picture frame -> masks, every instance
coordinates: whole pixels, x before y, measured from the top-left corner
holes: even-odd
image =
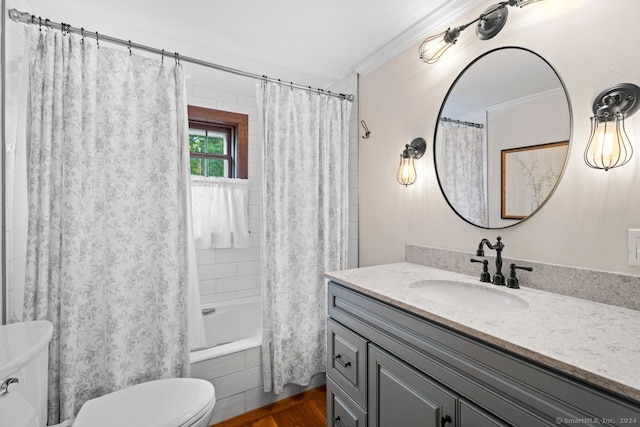
[[[555,187],[562,172],[567,155],[569,141],[561,141],[530,146],[513,148],[501,150],[501,219],[509,219],[520,220],[525,218],[542,206]]]

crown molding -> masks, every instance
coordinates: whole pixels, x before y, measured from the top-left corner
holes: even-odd
[[[497,112],[503,110],[508,110],[523,105],[537,103],[553,99],[562,98],[566,98],[565,90],[561,87],[559,88],[553,89],[535,94],[493,105],[486,108],[486,111],[491,112]]]
[[[458,22],[460,18],[481,5],[487,3],[487,0],[451,0],[442,4],[401,33],[372,54],[354,66],[353,70],[362,75],[365,75],[409,48],[413,46],[417,46],[427,36],[454,26],[463,25],[465,22]],[[416,60],[418,60],[417,49],[416,51]]]

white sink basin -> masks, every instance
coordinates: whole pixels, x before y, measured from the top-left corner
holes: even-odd
[[[528,303],[524,300],[508,292],[487,287],[464,282],[445,280],[424,280],[411,283],[409,287],[411,291],[426,299],[452,307],[463,309],[498,312],[510,312],[523,310],[528,308]]]

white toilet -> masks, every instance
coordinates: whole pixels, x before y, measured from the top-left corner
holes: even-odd
[[[208,427],[215,403],[215,391],[212,384],[204,380],[188,378],[174,378],[147,382],[126,388],[88,401],[83,405],[74,421],[60,424],[60,426],[91,427]],[[53,328],[49,321],[33,321],[0,326],[0,400],[1,426],[22,427],[44,427],[46,423],[47,397],[47,372],[48,346]]]

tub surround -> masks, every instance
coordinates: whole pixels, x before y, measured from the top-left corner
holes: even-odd
[[[640,277],[622,274],[534,262],[510,258],[507,248],[503,254],[503,273],[508,278],[509,264],[514,261],[517,265],[533,267],[533,272],[517,272],[521,287],[531,288],[635,310],[640,310]],[[469,262],[470,258],[478,258],[472,251],[476,245],[470,242],[470,252],[465,252],[412,245],[405,245],[405,258],[407,262],[470,275],[479,278],[482,265]],[[495,258],[490,255],[491,251],[487,251],[491,275],[495,269],[494,262]]]
[[[480,284],[477,277],[405,262],[327,273],[329,279],[354,290],[499,347],[536,362],[633,400],[640,402],[640,342],[634,338],[640,336],[640,312],[623,308],[527,288],[528,278],[540,273],[522,273],[523,287],[519,289],[498,288],[525,300],[530,305],[525,310],[514,312],[479,311],[459,308],[433,302],[410,291],[409,285],[414,282],[429,279],[462,281],[497,289],[493,284]]]

